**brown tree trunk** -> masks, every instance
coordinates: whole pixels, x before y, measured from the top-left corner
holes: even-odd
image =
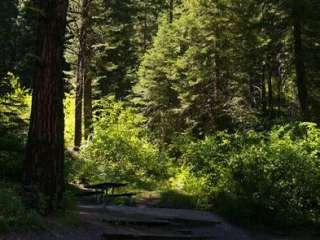
[[[33,94],[31,115],[28,139],[24,164],[24,186],[26,195],[26,199],[31,206],[43,211],[43,213],[50,213],[60,205],[63,196],[64,188],[64,124],[63,101],[64,88],[63,79],[63,58],[68,0],[48,0],[46,1],[34,1],[35,6],[39,9],[38,55],[39,65],[33,84]]]
[[[278,110],[278,114],[280,114],[281,109],[281,105],[282,89],[282,73],[281,64],[279,60],[277,70],[277,78],[278,82],[277,83],[278,93],[277,100]]]
[[[261,82],[261,96],[262,108],[262,112],[264,116],[266,115],[267,111],[267,107],[266,94],[266,90],[265,75],[266,75],[265,72],[266,72],[265,68],[266,68],[264,63],[263,66]]]
[[[84,126],[85,132],[84,130],[85,135],[85,139],[88,139],[90,135],[91,135],[93,131],[92,124],[93,120],[92,105],[92,80],[90,76],[89,76],[87,72],[84,81]]]
[[[169,4],[169,23],[172,23],[173,22],[174,14],[174,0],[168,0],[170,1]]]
[[[92,114],[91,108],[93,108],[87,104],[92,104],[90,99],[88,102],[88,95],[91,99],[91,81],[88,77],[89,52],[88,33],[90,25],[90,9],[92,0],[82,0],[81,21],[80,31],[79,38],[79,48],[77,65],[76,84],[75,114],[75,123],[74,146],[75,150],[78,150],[80,148],[82,140],[82,114],[84,110],[85,134],[87,139],[88,123],[91,129],[91,122],[89,123],[88,120]]]
[[[306,85],[305,72],[304,56],[302,42],[302,29],[301,16],[301,12],[304,9],[300,9],[299,4],[296,5],[298,6],[294,6],[293,13],[293,22],[294,28],[293,32],[294,38],[295,65],[296,71],[296,83],[298,91],[298,96],[300,104],[302,116],[305,121],[311,120],[310,119],[310,115],[308,107],[308,93]]]
[[[253,78],[251,77],[249,77],[249,86],[250,100],[250,104],[252,108],[254,108],[256,104],[254,103],[256,102],[255,99],[256,95],[255,97],[255,83]]]
[[[148,18],[147,20],[148,14],[148,0],[145,0],[144,3],[144,27],[143,42],[144,46],[143,47],[145,52],[147,48],[147,40],[148,34],[147,35],[148,28],[147,30],[148,26],[147,27],[148,23]]]
[[[268,80],[268,102],[269,112],[270,116],[273,116],[273,96],[272,79],[272,68],[270,65]]]
[[[82,121],[83,93],[83,65],[83,60],[82,51],[80,50],[78,54],[79,54],[77,64],[76,83],[76,87],[75,108],[75,118],[74,147],[75,150],[79,150],[80,145],[81,147],[82,137]]]

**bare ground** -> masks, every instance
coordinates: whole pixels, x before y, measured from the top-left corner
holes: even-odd
[[[50,222],[48,227],[45,231],[22,234],[12,234],[0,237],[1,240],[91,240],[140,239],[196,239],[229,240],[286,240],[303,239],[301,238],[290,238],[257,233],[240,228],[227,222],[218,216],[212,213],[203,211],[193,210],[154,208],[144,206],[136,207],[114,206],[109,206],[105,208],[100,205],[80,205],[78,209],[81,222],[78,226],[71,227],[63,224],[59,224],[54,221]],[[303,240],[310,239],[317,239],[304,236]]]

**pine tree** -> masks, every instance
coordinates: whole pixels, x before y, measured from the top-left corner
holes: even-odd
[[[98,82],[99,95],[104,96],[110,94],[114,94],[118,100],[126,97],[130,91],[133,80],[134,68],[136,67],[137,63],[136,47],[134,43],[134,26],[133,21],[136,11],[134,2],[131,0],[126,0],[124,1],[98,1],[96,4],[96,17],[93,26],[95,36],[95,40],[94,50],[96,53],[93,58],[93,70]]]
[[[17,28],[16,21],[18,14],[18,2],[10,0],[5,0],[0,2],[1,13],[0,14],[0,25],[1,29],[0,38],[0,55],[2,56],[0,60],[0,81],[3,81],[8,72],[13,71],[16,59],[16,39],[15,39]],[[0,83],[2,86],[1,90],[3,94],[9,89],[5,89],[5,86]],[[1,91],[0,94],[1,96]]]
[[[246,101],[242,94],[240,80],[236,71],[238,66],[232,46],[235,40],[233,25],[229,24],[231,13],[227,11],[228,7],[224,1],[214,2],[187,2],[180,11],[180,17],[176,18],[170,26],[165,19],[161,24],[153,46],[146,54],[139,70],[139,82],[135,88],[135,94],[137,94],[137,102],[158,133],[160,138],[168,140],[168,136],[177,131],[182,130],[191,132],[197,136],[209,133],[216,129],[222,129],[235,126],[244,121],[246,115],[250,118],[250,110],[246,108]],[[166,122],[163,122],[161,116],[165,116]],[[166,129],[164,138],[162,129]],[[243,107],[242,112],[238,109]]]

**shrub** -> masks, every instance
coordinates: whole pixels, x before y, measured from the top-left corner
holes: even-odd
[[[227,134],[223,132],[194,143],[190,144],[182,158],[190,167],[196,176],[201,177],[206,176],[207,181],[205,185],[216,207],[233,218],[240,218],[244,221],[250,221],[285,225],[300,224],[304,222],[316,221],[319,217],[320,197],[320,129],[311,123],[298,123],[289,125],[275,127],[269,132],[260,132],[250,131],[246,133]]]
[[[0,178],[3,178],[13,180],[20,180],[22,171],[22,160],[24,156],[24,146],[27,134],[29,113],[31,105],[31,95],[19,85],[20,80],[10,73],[9,73],[6,78],[8,86],[11,90],[0,96]]]
[[[199,203],[199,198],[195,195],[187,194],[184,192],[172,190],[170,190],[168,191],[161,192],[160,196],[159,203],[156,204],[157,207],[164,208],[187,209],[189,209],[200,208]]]
[[[1,183],[0,184],[0,232],[4,233],[3,232],[28,230],[39,227],[41,223],[40,222],[40,216],[36,212],[26,209],[23,203],[21,198],[18,194],[19,190],[14,186],[8,187]]]
[[[75,98],[75,94],[71,94],[69,93],[65,94],[64,104],[65,122],[65,134],[64,132],[65,140],[65,146],[68,147],[72,147],[74,143],[74,135],[75,115],[75,103],[74,105]]]
[[[93,137],[85,144],[81,150],[81,156],[84,161],[83,175],[87,177],[92,181],[103,181],[107,180],[120,181],[128,181],[139,184],[151,183],[153,179],[160,178],[166,174],[166,166],[167,162],[165,156],[159,154],[158,148],[153,144],[149,140],[147,132],[143,126],[145,121],[143,117],[130,108],[125,108],[122,102],[114,102],[112,99],[108,98],[98,102],[96,106],[97,111],[95,115],[98,116],[95,120],[94,127],[95,131]]]
[[[165,191],[161,194],[161,198],[162,202],[172,202],[171,205],[175,203],[175,205],[180,205],[184,208],[206,208],[208,205],[208,195],[205,189],[206,177],[197,177],[193,174],[188,166],[183,166],[175,169],[177,170],[171,175],[173,175],[169,180],[169,185],[167,188],[172,190]],[[188,202],[188,204],[185,203]]]

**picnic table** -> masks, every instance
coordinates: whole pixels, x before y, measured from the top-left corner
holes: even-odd
[[[86,188],[95,190],[96,191],[101,191],[105,193],[106,194],[110,194],[108,193],[114,194],[115,189],[120,189],[118,188],[124,187],[128,185],[127,183],[120,183],[104,182],[106,183],[102,183],[91,185],[86,186]]]
[[[94,191],[90,193],[97,196],[97,200],[98,202],[100,201],[104,203],[104,205],[107,204],[108,200],[110,200],[117,197],[131,197],[137,194],[135,193],[120,193],[116,194],[115,191],[128,185],[127,183],[117,183],[109,182],[105,182],[103,183],[95,184],[86,186],[87,189],[90,189]]]

